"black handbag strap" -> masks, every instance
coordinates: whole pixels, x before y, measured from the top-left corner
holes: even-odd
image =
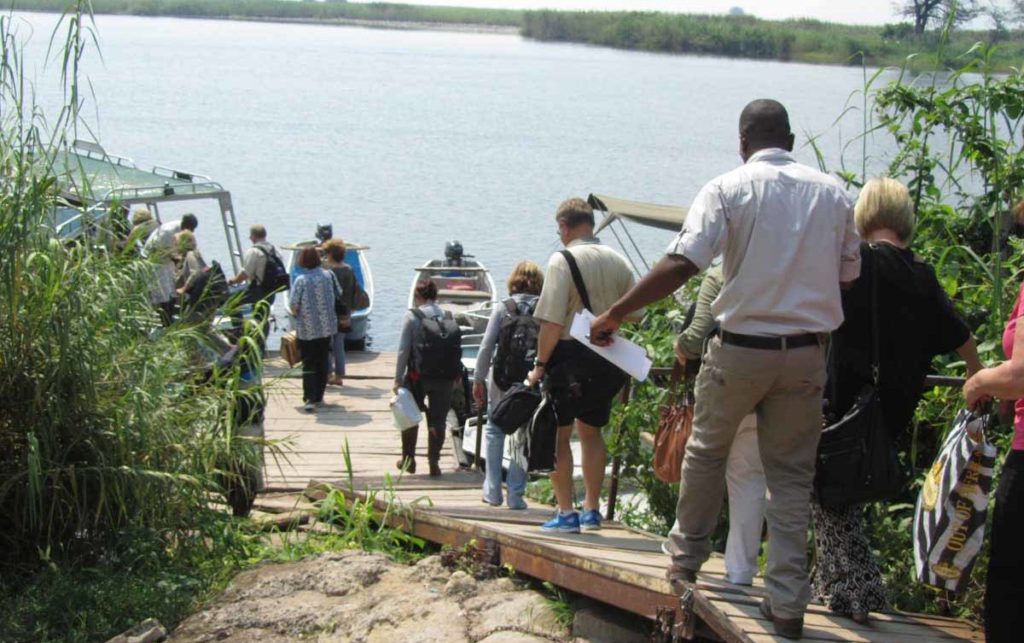
[[[568,249],[563,249],[561,253],[565,259],[568,265],[575,285],[584,306],[588,311],[593,312],[586,287],[584,283],[576,261],[573,255]]]
[[[871,260],[871,293],[872,355],[871,374],[873,383],[877,389],[880,379],[880,333],[878,317],[878,263],[876,254],[878,249],[876,244],[869,244]]]

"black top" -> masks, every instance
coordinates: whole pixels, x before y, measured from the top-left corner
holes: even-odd
[[[924,379],[935,356],[953,351],[969,340],[970,332],[939,283],[931,266],[916,258],[912,251],[883,243],[872,245],[861,243],[861,274],[856,283],[842,294],[844,324],[833,334],[835,363],[834,392],[837,402],[833,409],[843,412],[851,406],[854,398],[864,385],[871,382],[872,328],[871,294],[873,272],[877,269],[877,288],[880,372],[880,392],[884,418],[895,436],[909,426],[923,390]]]
[[[330,270],[335,275],[342,290],[342,301],[351,313],[354,308],[354,299],[356,291],[356,278],[353,269],[347,263],[343,263],[339,266],[331,267]]]

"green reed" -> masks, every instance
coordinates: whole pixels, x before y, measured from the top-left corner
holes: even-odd
[[[163,533],[169,543],[191,529],[233,474],[232,464],[252,453],[251,440],[236,434],[237,419],[232,416],[239,388],[237,368],[214,372],[211,378],[200,377],[203,348],[210,341],[202,326],[179,324],[162,331],[149,301],[148,287],[153,277],[153,266],[130,251],[84,239],[68,245],[53,239],[53,210],[59,199],[53,158],[76,135],[81,99],[79,65],[93,39],[87,2],[74,4],[50,39],[65,90],[65,106],[51,120],[31,101],[17,35],[8,16],[0,16],[0,171],[5,179],[0,187],[0,333],[0,567],[33,568],[42,558],[98,552],[126,529],[147,528]],[[100,239],[115,233],[96,221]]]

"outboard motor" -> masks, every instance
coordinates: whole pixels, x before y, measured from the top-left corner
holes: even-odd
[[[445,266],[462,266],[463,264],[464,251],[461,242],[456,240],[452,240],[447,242],[445,246]]]
[[[333,227],[331,223],[324,223],[318,222],[315,236],[318,241],[322,244],[333,237]]]

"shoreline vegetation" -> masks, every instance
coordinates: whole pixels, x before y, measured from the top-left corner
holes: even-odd
[[[574,43],[658,53],[723,56],[734,58],[837,65],[900,66],[917,54],[926,60],[911,61],[910,67],[959,67],[955,60],[934,60],[931,55],[940,50],[940,31],[916,35],[910,22],[877,26],[856,26],[805,19],[774,21],[748,16],[729,16],[643,12],[599,12],[487,9],[378,3],[367,4],[281,0],[91,0],[93,14],[286,22],[405,29],[425,29],[514,33],[536,41]],[[998,44],[988,62],[993,70],[1005,71],[1024,63],[1024,32],[994,31],[952,31],[943,50],[957,53],[969,50],[975,43]],[[12,0],[10,5],[14,10],[59,13],[66,9],[68,0]]]

